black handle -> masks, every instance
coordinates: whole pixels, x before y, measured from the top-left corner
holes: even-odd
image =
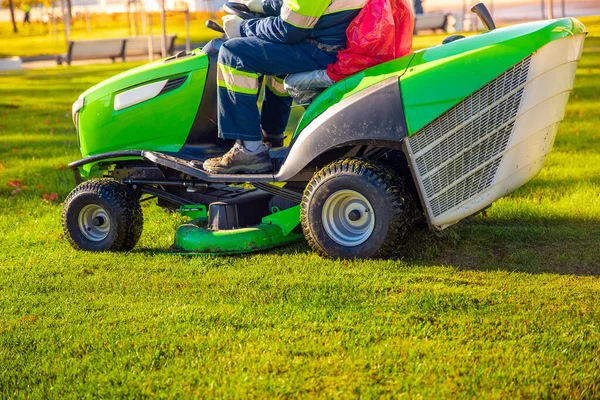
[[[258,18],[258,16],[249,9],[244,3],[232,2],[226,2],[223,7],[223,9],[226,13],[231,15],[235,15],[245,20]]]
[[[496,29],[496,26],[490,13],[486,6],[482,2],[474,5],[470,10],[477,15],[484,25],[489,31]]]
[[[216,22],[212,20],[208,20],[206,23],[206,27],[220,33],[225,33],[224,29]]]

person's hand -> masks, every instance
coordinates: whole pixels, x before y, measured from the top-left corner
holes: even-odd
[[[246,5],[250,10],[254,12],[263,14],[265,13],[262,1],[260,0],[239,0],[241,3]]]
[[[223,23],[223,27],[228,38],[230,39],[237,38],[241,37],[241,24],[243,21],[243,19],[237,16],[233,15],[227,15],[222,18]]]

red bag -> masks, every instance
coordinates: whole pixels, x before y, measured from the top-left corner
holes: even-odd
[[[415,18],[408,0],[370,0],[350,25],[347,31],[347,48],[339,53],[337,62],[328,66],[327,73],[332,80],[337,81],[371,67],[403,56],[410,53],[412,47],[413,33]]]

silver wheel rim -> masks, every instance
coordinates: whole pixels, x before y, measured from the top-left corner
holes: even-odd
[[[329,237],[338,244],[348,247],[355,247],[364,243],[369,239],[373,232],[375,227],[375,215],[371,204],[365,196],[353,190],[342,190],[334,193],[327,198],[322,210],[322,219],[324,228]]]
[[[109,234],[111,227],[110,220],[106,211],[101,206],[94,204],[90,204],[81,209],[78,218],[78,223],[81,233],[88,239],[95,242],[99,242],[105,239]]]

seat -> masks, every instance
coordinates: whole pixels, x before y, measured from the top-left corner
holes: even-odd
[[[312,71],[288,75],[284,81],[284,89],[289,92],[298,106],[308,106],[321,93],[326,89],[335,83],[327,74],[326,70],[315,70],[317,71]]]

